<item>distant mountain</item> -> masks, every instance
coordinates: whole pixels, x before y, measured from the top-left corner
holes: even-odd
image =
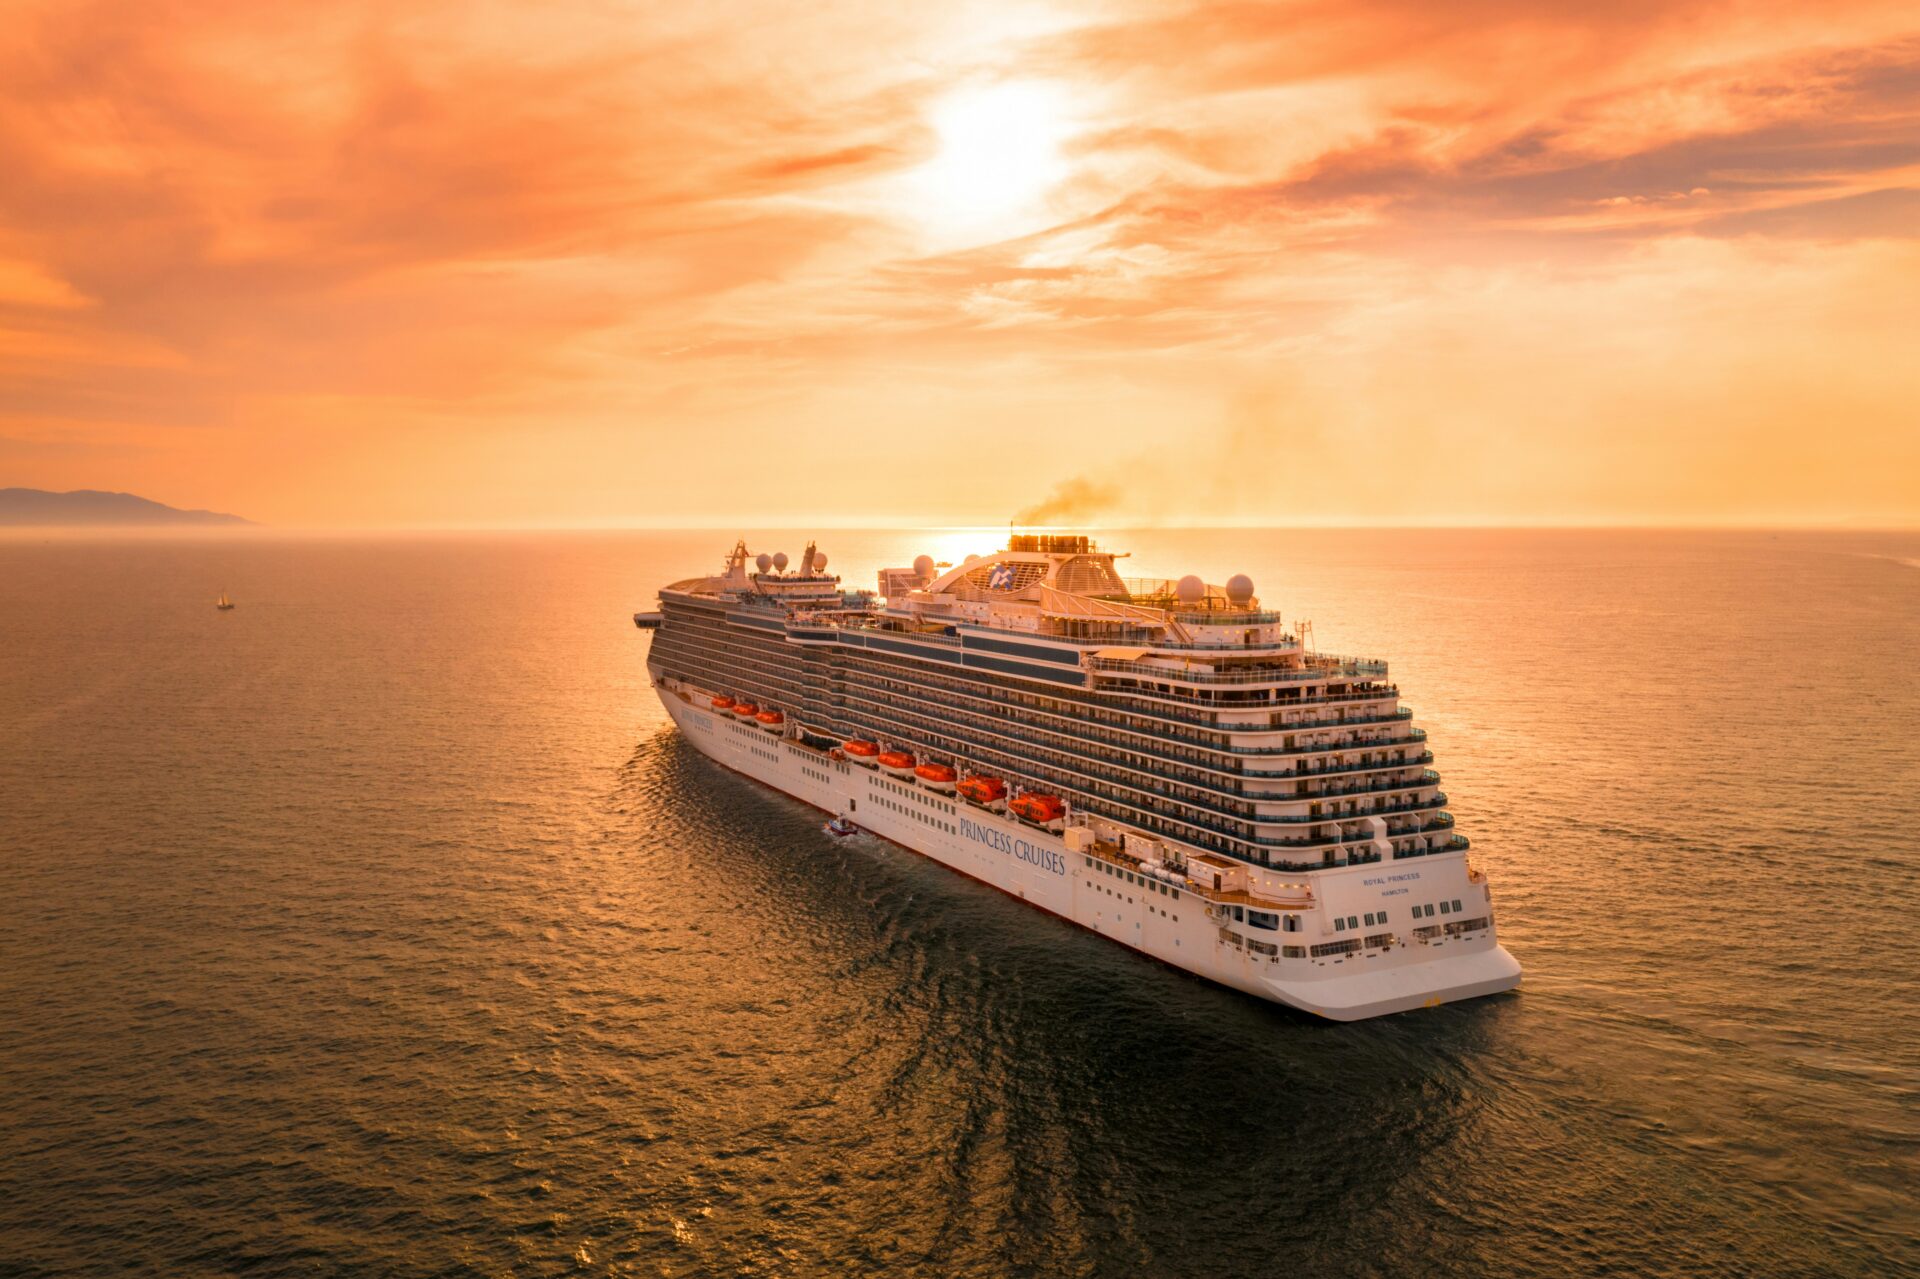
[[[130,494],[85,490],[62,493],[25,488],[0,488],[0,526],[228,526],[245,526],[253,522],[234,515],[201,510],[183,510]]]

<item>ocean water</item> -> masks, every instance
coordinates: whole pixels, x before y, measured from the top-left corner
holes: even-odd
[[[6,540],[0,556],[0,1274],[913,1276],[1920,1275],[1920,829],[1920,535],[1148,531],[1126,535],[1133,573],[1252,573],[1266,602],[1313,621],[1320,648],[1387,657],[1431,744],[1526,981],[1516,994],[1348,1026],[1319,1023],[1160,967],[894,847],[820,835],[818,813],[707,763],[676,736],[648,686],[632,613],[663,583],[710,569],[731,541],[721,533]],[[993,535],[832,532],[820,542],[853,582],[881,563],[989,549]],[[798,553],[801,536],[754,536],[753,545]]]

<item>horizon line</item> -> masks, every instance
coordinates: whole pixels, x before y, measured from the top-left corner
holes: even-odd
[[[1805,533],[1920,533],[1920,523],[1598,522],[1429,523],[1421,522],[1343,523],[1246,523],[1242,522],[1023,524],[845,522],[559,523],[284,524],[249,521],[242,524],[98,524],[0,525],[0,534],[154,534],[215,536],[514,533],[725,532],[795,531],[806,528],[858,532],[1098,533],[1107,532],[1292,531],[1307,532],[1708,532]]]

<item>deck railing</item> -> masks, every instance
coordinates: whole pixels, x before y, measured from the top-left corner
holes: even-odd
[[[1342,658],[1336,665],[1249,669],[1242,667],[1215,668],[1197,667],[1175,667],[1157,663],[1149,656],[1139,659],[1124,659],[1089,657],[1085,663],[1090,669],[1203,682],[1241,683],[1254,682],[1303,682],[1384,676],[1388,669],[1387,663]]]

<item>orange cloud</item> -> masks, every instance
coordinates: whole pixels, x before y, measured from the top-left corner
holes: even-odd
[[[1110,518],[1389,521],[1920,518],[1914,291],[1920,280],[1920,26],[1908,6],[1411,4],[972,3],[933,13],[874,4],[669,12],[570,3],[488,12],[442,0],[371,3],[185,1],[159,8],[93,3],[20,6],[0,38],[0,460],[8,483],[116,488],[286,523],[670,522],[817,516],[826,490],[840,520],[999,521],[1055,492],[1098,492]],[[1866,453],[1882,462],[1865,478],[1827,460]],[[1198,483],[1156,480],[1169,456]],[[660,483],[673,473],[724,477],[720,484]]]

